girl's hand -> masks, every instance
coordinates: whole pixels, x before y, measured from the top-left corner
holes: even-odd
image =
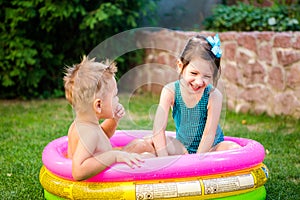
[[[114,119],[118,120],[124,116],[125,114],[125,110],[123,106],[121,105],[123,104],[118,103],[116,106],[114,113]]]
[[[123,162],[125,163],[130,167],[134,169],[134,166],[141,167],[140,163],[145,161],[142,158],[142,156],[136,153],[130,153],[122,151],[118,151],[117,155],[116,156],[116,162]]]

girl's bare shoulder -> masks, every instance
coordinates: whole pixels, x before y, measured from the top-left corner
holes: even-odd
[[[217,88],[213,88],[210,93],[210,97],[214,99],[222,99],[223,97],[223,96],[219,89]]]
[[[171,82],[167,84],[166,84],[163,89],[168,91],[169,92],[174,93],[175,89],[175,82]]]
[[[175,82],[171,82],[169,83],[163,87],[161,94],[160,101],[161,102],[168,102],[169,105],[173,105],[174,100],[175,88]]]
[[[208,108],[212,106],[213,105],[222,106],[223,96],[219,89],[215,88],[212,90],[211,90],[209,98],[208,107]]]

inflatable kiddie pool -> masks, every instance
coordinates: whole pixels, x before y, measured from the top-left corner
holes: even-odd
[[[40,171],[40,182],[44,189],[45,199],[106,199],[104,200],[116,199],[197,199],[265,199],[266,193],[264,186],[268,178],[268,168],[262,163],[265,155],[264,147],[256,141],[244,138],[226,137],[224,140],[233,141],[243,146],[238,149],[200,154],[194,154],[153,158],[146,159],[140,168],[133,169],[122,163],[115,164],[93,177],[84,181],[74,181],[72,177],[72,161],[65,156],[67,151],[67,135],[50,142],[45,148],[42,155],[43,165]],[[110,140],[114,147],[120,147],[125,145],[132,140],[152,133],[152,131],[140,130],[118,130]],[[174,132],[166,132],[167,135],[176,137]]]

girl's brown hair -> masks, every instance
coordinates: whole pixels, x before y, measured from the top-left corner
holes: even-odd
[[[190,63],[193,58],[199,57],[211,63],[211,67],[213,74],[213,85],[216,87],[221,71],[220,63],[221,59],[215,56],[212,51],[211,52],[212,46],[207,42],[206,37],[201,35],[197,35],[189,39],[181,54],[179,58],[183,65],[181,72],[183,71],[186,66]]]

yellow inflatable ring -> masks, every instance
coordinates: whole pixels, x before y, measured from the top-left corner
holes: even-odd
[[[264,186],[261,187],[250,192],[244,193],[237,195],[226,197],[216,198],[215,200],[251,200],[264,200],[266,197],[266,191]],[[59,197],[52,194],[45,190],[45,199],[52,200],[64,200],[64,198]],[[192,197],[188,199],[195,199]],[[106,199],[109,200],[113,200],[111,199]],[[200,198],[196,198],[197,200]],[[100,197],[99,199],[101,199]],[[186,197],[185,199],[187,199]]]
[[[219,174],[202,177],[193,177],[173,179],[158,180],[140,181],[114,182],[98,182],[72,181],[61,178],[52,173],[43,166],[40,172],[40,181],[45,191],[56,196],[68,199],[112,199],[167,199],[171,198],[175,200],[184,197],[188,199],[192,198],[203,199],[211,199],[232,196],[251,192],[264,185],[267,180],[265,172],[266,167],[263,163],[253,168],[224,174]]]

